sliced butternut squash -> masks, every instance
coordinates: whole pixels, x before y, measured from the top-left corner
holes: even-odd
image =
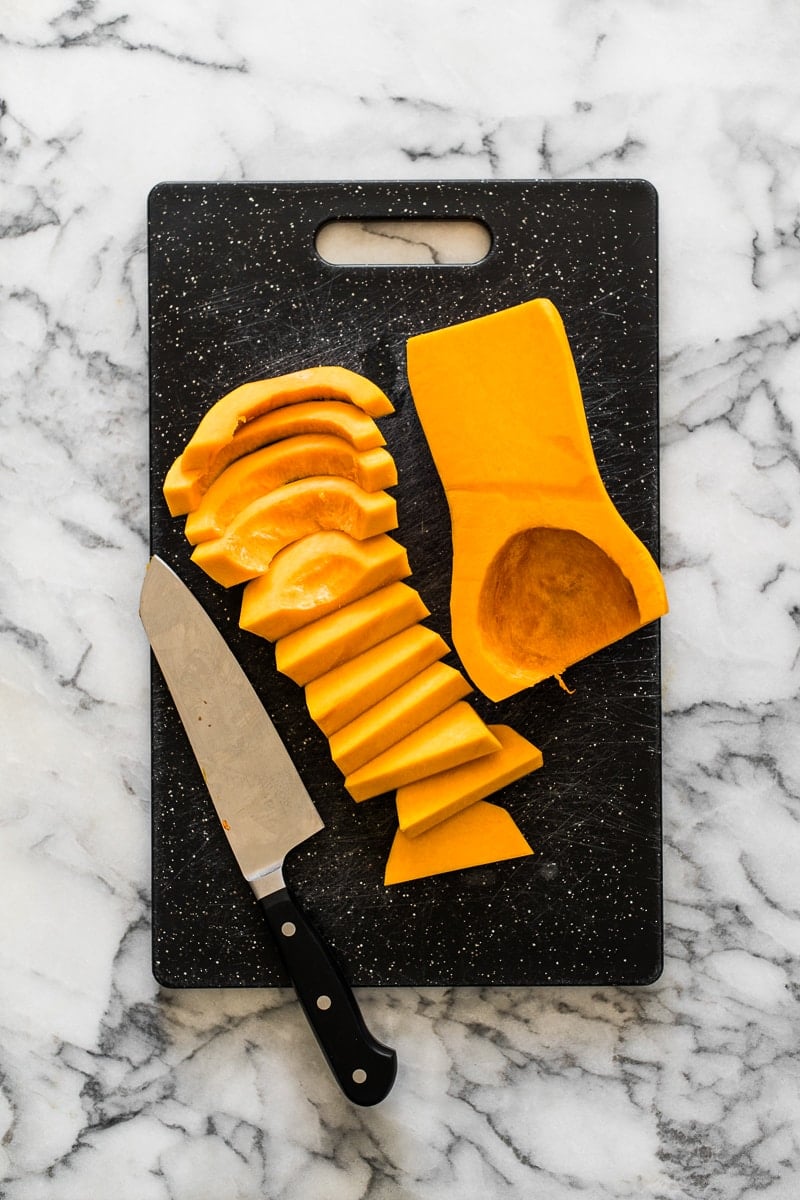
[[[269,411],[290,404],[319,399],[332,399],[351,403],[375,418],[393,412],[393,407],[389,399],[378,387],[365,377],[339,366],[321,366],[284,375],[246,383],[223,396],[207,411],[183,452],[183,469],[190,471],[204,471],[221,447],[230,440],[240,426]]]
[[[478,801],[484,799],[542,766],[542,751],[507,725],[490,725],[489,729],[501,745],[497,751],[472,761],[403,786],[397,789],[396,802],[399,827],[407,837],[414,838]]]
[[[360,541],[397,527],[396,502],[385,492],[366,492],[351,480],[330,476],[319,476],[295,481],[277,488],[252,503],[234,518],[221,537],[199,543],[192,554],[192,560],[212,578],[228,588],[264,573],[278,551],[302,537],[321,530],[341,529]]]
[[[329,737],[390,693],[449,652],[449,648],[439,634],[424,626],[417,624],[385,640],[314,680],[306,686],[305,692],[308,711],[319,728]]]
[[[411,573],[406,550],[386,533],[360,541],[339,530],[311,534],[279,551],[264,574],[244,586],[239,626],[272,641],[276,640],[313,621],[346,605],[391,582],[407,578]]]
[[[230,465],[209,488],[198,507],[187,518],[185,528],[186,538],[193,544],[221,536],[234,518],[246,507],[269,491],[288,482],[311,476],[329,475],[352,480],[366,491],[377,491],[397,483],[397,473],[393,459],[383,447],[359,452],[343,439],[332,435],[310,434],[288,438],[253,452]]]
[[[361,802],[414,781],[498,750],[501,744],[467,702],[461,700],[411,733],[345,778],[345,786],[354,800]]]
[[[396,832],[386,865],[384,883],[388,886],[430,876],[530,855],[534,852],[507,811],[483,799],[413,839],[401,830]]]
[[[325,433],[345,438],[356,450],[362,451],[385,446],[385,440],[375,420],[362,410],[344,402],[332,400],[321,400],[288,404],[247,422],[236,430],[231,439],[222,445],[204,470],[187,470],[182,454],[175,460],[166,476],[163,490],[171,516],[183,515],[196,508],[210,485],[230,463],[257,449],[285,438],[302,434]]]
[[[275,646],[276,668],[302,686],[374,645],[424,619],[430,615],[418,592],[403,582],[394,582],[278,640]]]
[[[550,301],[538,299],[477,319],[413,337],[407,342],[408,376],[413,398],[449,503],[453,545],[451,604],[453,640],[465,669],[479,689],[496,702],[551,676],[667,612],[667,600],[660,572],[649,552],[621,517],[607,493],[595,459],[572,354],[561,317]]]
[[[438,660],[345,725],[330,737],[330,747],[332,758],[343,774],[348,775],[470,693],[472,688],[461,672]]]

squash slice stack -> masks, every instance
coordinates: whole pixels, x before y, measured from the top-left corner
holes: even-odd
[[[459,670],[444,662],[451,648],[423,622],[430,614],[419,594],[407,581],[412,572],[404,547],[389,534],[398,527],[395,501],[385,490],[397,484],[397,471],[374,418],[393,411],[389,400],[372,382],[339,367],[323,367],[240,386],[210,408],[165,480],[164,492],[171,514],[186,517],[185,531],[194,562],[225,588],[244,583],[240,626],[274,643],[277,668],[304,689],[308,713],[329,741],[332,759],[344,776],[344,785],[356,803],[396,791],[398,825],[384,880],[388,884],[533,853],[508,813],[485,799],[542,764],[541,752],[504,726],[489,727],[467,702],[473,687]]]

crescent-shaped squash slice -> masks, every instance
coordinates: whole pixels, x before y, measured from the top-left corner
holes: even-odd
[[[240,620],[240,627],[273,641],[392,582],[406,578],[411,574],[406,549],[385,533],[359,542],[343,531],[322,531],[303,538],[280,551],[264,574],[246,584],[243,593]]]
[[[331,735],[329,741],[332,758],[343,774],[348,775],[470,693],[472,688],[461,672],[438,660]]]
[[[286,483],[311,476],[335,476],[352,480],[369,493],[397,484],[397,471],[392,457],[383,447],[359,452],[343,439],[333,435],[307,434],[289,438],[255,451],[230,465],[209,488],[198,507],[187,518],[185,525],[186,537],[192,545],[221,536],[225,529],[240,512],[266,493]]]
[[[342,530],[360,541],[397,528],[396,502],[385,491],[368,492],[350,480],[333,476],[321,476],[301,479],[274,489],[252,503],[235,517],[225,529],[221,537],[199,543],[192,554],[192,560],[221,586],[230,587],[254,578],[266,571],[275,554],[288,545],[309,534],[323,530]]]
[[[413,398],[450,506],[453,549],[451,588],[452,637],[462,662],[477,687],[497,702],[554,674],[666,613],[667,603],[663,581],[653,558],[616,509],[605,488],[593,452],[577,374],[563,323],[552,302],[540,298],[490,315],[410,338],[407,349],[408,375]]]
[[[493,752],[500,748],[499,741],[469,704],[462,699],[405,737],[345,778],[345,786],[354,800],[361,802],[417,780]]]
[[[302,686],[367,649],[429,616],[429,612],[416,589],[398,580],[278,640],[275,646],[276,669]]]
[[[305,691],[307,707],[312,719],[328,737],[430,665],[449,653],[449,648],[439,634],[424,626],[417,624],[389,638],[307,684]]]
[[[171,515],[176,516],[188,513],[197,507],[208,488],[230,463],[257,449],[291,436],[313,433],[332,434],[345,439],[357,450],[362,451],[385,446],[385,440],[374,419],[362,410],[344,402],[329,400],[319,400],[286,405],[247,422],[218,450],[204,470],[187,470],[181,454],[175,461],[166,476],[163,491]]]
[[[223,396],[205,414],[183,452],[183,468],[188,471],[204,471],[220,448],[233,437],[240,426],[269,411],[286,405],[317,399],[333,399],[351,403],[375,418],[394,411],[390,400],[377,386],[363,376],[339,366],[320,366],[284,375],[246,383]]]
[[[506,725],[489,725],[490,729],[500,744],[500,749],[480,758],[400,787],[395,798],[400,830],[409,838],[414,838],[478,801],[484,799],[541,767],[543,763],[542,751]]]
[[[507,811],[483,799],[419,836],[411,838],[401,830],[397,830],[386,865],[384,883],[388,886],[430,876],[530,855],[534,852]]]

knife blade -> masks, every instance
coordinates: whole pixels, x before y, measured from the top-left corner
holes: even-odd
[[[286,886],[282,868],[287,853],[325,827],[288,752],[250,682],[226,642],[192,592],[164,561],[153,555],[147,567],[140,597],[140,616],[155,657],[178,712],[229,845],[261,909],[310,1026],[340,1088],[353,1103],[368,1107],[382,1101],[393,1086],[397,1067],[395,1051],[376,1040],[367,1028],[352,992],[332,954],[309,923]]]

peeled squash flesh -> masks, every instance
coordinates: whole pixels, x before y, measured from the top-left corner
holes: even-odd
[[[239,624],[242,628],[273,641],[389,583],[408,577],[411,573],[406,550],[386,533],[360,541],[341,531],[323,531],[305,537],[282,550],[275,556],[265,574],[245,584]]]
[[[387,396],[374,384],[363,376],[339,366],[321,366],[284,375],[246,383],[226,394],[207,411],[184,450],[182,457],[183,468],[188,471],[205,471],[214,457],[242,425],[274,409],[310,400],[331,399],[352,403],[375,418],[393,412],[393,406]]]
[[[489,729],[499,742],[499,749],[480,758],[400,787],[395,798],[400,830],[409,838],[414,838],[478,801],[492,795],[542,766],[542,751],[507,725],[490,725]]]
[[[397,829],[386,865],[384,883],[389,886],[429,876],[530,855],[534,852],[507,811],[484,800],[480,800],[426,832],[414,838]]]
[[[426,618],[431,614],[416,590],[399,581],[387,585],[306,626],[278,640],[275,646],[276,668],[302,686],[374,645]]]
[[[348,775],[470,693],[473,689],[459,670],[437,661],[389,694],[383,699],[372,704],[360,715],[330,735],[330,749],[333,760],[344,774]]]
[[[234,518],[221,537],[199,543],[192,552],[192,560],[217,582],[228,588],[265,573],[277,551],[307,535],[324,530],[342,530],[359,541],[397,528],[396,502],[385,492],[367,492],[349,479],[322,476],[298,480],[275,489],[252,503]]]
[[[186,518],[185,533],[188,541],[193,544],[221,536],[227,527],[242,510],[278,486],[309,476],[334,476],[355,481],[364,491],[377,491],[397,483],[396,467],[392,458],[383,447],[359,452],[343,439],[330,435],[309,435],[289,438],[254,452],[230,465],[209,488],[198,507]]]
[[[375,420],[365,412],[351,404],[333,400],[317,400],[290,404],[273,410],[240,426],[229,440],[220,447],[204,470],[189,470],[185,467],[182,454],[175,460],[166,477],[163,490],[170,513],[174,516],[185,514],[195,509],[210,486],[229,464],[258,449],[286,438],[302,434],[331,434],[347,440],[358,452],[384,446],[385,440]]]
[[[345,778],[345,786],[354,800],[360,802],[497,750],[501,744],[467,702],[459,701]]]
[[[497,702],[555,674],[666,613],[667,603],[663,580],[653,558],[616,509],[605,488],[594,455],[575,366],[562,319],[550,300],[536,299],[489,315],[410,338],[407,347],[408,377],[413,399],[449,504],[452,528],[453,560],[450,603],[453,641],[468,675],[484,694]]]
[[[439,634],[420,623],[365,651],[308,684],[305,693],[309,715],[328,737],[450,651]]]

